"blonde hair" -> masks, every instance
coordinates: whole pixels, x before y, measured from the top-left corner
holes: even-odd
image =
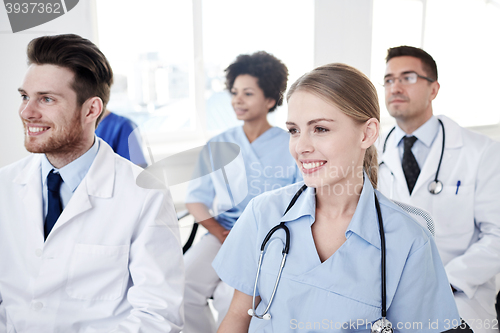
[[[337,63],[333,63],[327,65],[321,66],[305,74],[292,84],[287,94],[287,102],[295,91],[301,90],[309,92],[332,103],[340,109],[343,113],[357,121],[363,123],[371,118],[375,118],[380,122],[380,112],[378,98],[376,90],[374,86],[365,74],[354,68],[345,64]],[[363,167],[375,189],[377,186],[378,170],[377,149],[372,145],[365,152]]]

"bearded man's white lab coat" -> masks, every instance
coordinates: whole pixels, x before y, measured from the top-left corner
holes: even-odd
[[[39,333],[74,332],[179,332],[183,323],[183,262],[177,226],[177,221],[169,190],[147,189],[136,186],[136,177],[143,170],[115,154],[105,142],[99,139],[99,150],[88,172],[74,193],[45,242],[42,203],[41,155],[33,154],[18,162],[0,169],[0,301],[0,332]]]

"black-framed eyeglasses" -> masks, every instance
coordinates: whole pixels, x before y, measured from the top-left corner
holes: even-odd
[[[426,80],[432,83],[436,81],[436,80],[420,75],[415,72],[408,72],[396,77],[391,76],[384,78],[384,82],[383,87],[387,88],[393,85],[396,81],[397,79],[403,85],[409,85],[414,84],[417,82],[418,78],[421,78]]]

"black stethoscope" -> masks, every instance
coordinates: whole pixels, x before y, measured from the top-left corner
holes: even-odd
[[[438,120],[441,126],[443,135],[442,144],[442,148],[440,158],[435,177],[434,181],[433,181],[429,184],[428,189],[431,194],[440,194],[443,189],[443,184],[438,178],[439,173],[443,157],[445,146],[445,129],[443,123],[439,118]],[[384,142],[383,149],[383,153],[385,153],[386,147],[387,142],[389,137],[395,129],[395,127],[393,127],[388,134]]]
[[[290,246],[290,232],[284,221],[271,229],[263,240],[261,247],[253,293],[252,308],[248,310],[248,315],[261,319],[270,320],[271,316],[269,310],[275,296],[288,253]],[[255,303],[257,286],[266,245],[274,233],[279,229],[283,229],[285,233],[285,242],[282,253],[282,260],[273,291],[269,300],[269,303],[262,314],[257,314]],[[378,218],[381,243],[381,277],[382,285],[381,289],[382,301],[382,307],[381,312],[382,318],[376,321],[372,326],[371,333],[393,333],[392,323],[386,318],[386,264],[385,241],[385,236],[383,226],[383,221],[377,195],[375,194],[375,202]],[[299,196],[306,190],[307,186],[303,185],[294,196],[288,206],[283,216],[289,211],[296,202]]]

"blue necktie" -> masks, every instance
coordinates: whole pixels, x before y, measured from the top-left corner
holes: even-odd
[[[60,215],[62,211],[62,205],[60,197],[60,187],[63,181],[59,173],[54,173],[52,169],[47,177],[48,197],[48,210],[44,226],[44,230],[45,240],[48,236]]]
[[[411,194],[415,185],[420,172],[420,169],[416,160],[416,159],[411,150],[412,147],[417,140],[418,139],[414,136],[409,137],[405,136],[404,139],[404,150],[402,162],[402,166],[407,183],[408,188],[410,193]]]

